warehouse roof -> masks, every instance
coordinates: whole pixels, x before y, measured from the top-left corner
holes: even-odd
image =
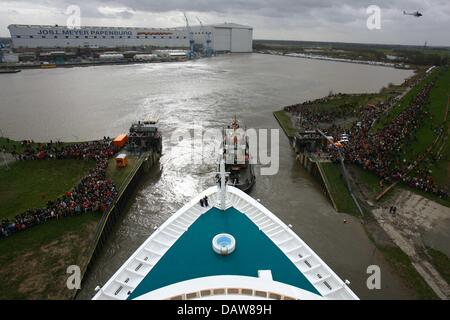
[[[220,24],[216,24],[212,25],[213,27],[222,28],[232,28],[249,29],[253,29],[252,27],[245,25],[238,24],[234,23],[224,23]]]

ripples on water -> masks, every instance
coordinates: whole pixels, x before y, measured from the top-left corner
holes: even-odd
[[[263,128],[279,128],[271,113],[283,106],[328,95],[329,91],[354,93],[361,92],[375,92],[390,82],[399,83],[412,72],[371,66],[299,59],[253,54],[222,56],[190,62],[43,70],[26,70],[10,77],[0,77],[0,94],[2,98],[0,124],[4,134],[14,138],[33,138],[37,140],[83,140],[115,135],[127,131],[131,122],[149,115],[158,114],[163,135],[163,154],[159,166],[146,176],[129,209],[119,222],[85,281],[80,298],[91,298],[94,293],[93,288],[104,283],[151,233],[188,200],[197,193],[212,185],[216,169],[210,152],[206,164],[191,164],[192,153],[188,144],[172,144],[169,138],[175,129],[191,129],[193,124],[202,125],[206,128],[221,128],[229,123],[235,113],[248,127]],[[403,298],[411,295],[376,252],[357,220],[346,216],[350,223],[342,224],[343,216],[335,213],[316,185],[294,161],[294,157],[284,134],[280,131],[280,172],[274,176],[257,177],[257,182],[251,194],[286,222],[292,224],[299,235],[343,278],[351,280],[353,289],[363,298]],[[366,266],[374,263],[383,266],[384,283],[389,283],[379,292],[368,291],[365,286]]]

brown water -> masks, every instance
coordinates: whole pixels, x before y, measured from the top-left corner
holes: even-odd
[[[400,83],[412,72],[382,67],[300,59],[254,54],[220,56],[191,62],[43,70],[25,70],[18,74],[0,77],[0,127],[5,135],[15,138],[33,138],[37,140],[83,140],[115,135],[127,131],[131,122],[153,113],[159,114],[164,138],[164,154],[157,169],[148,176],[132,201],[130,209],[121,219],[86,279],[79,296],[85,299],[93,297],[95,286],[104,284],[146,238],[173,213],[198,192],[213,184],[215,166],[211,164],[191,164],[191,149],[173,145],[168,138],[176,128],[190,128],[194,122],[208,128],[221,128],[236,114],[248,127],[263,128],[279,128],[271,112],[286,105],[324,96],[330,91],[351,93],[364,92],[375,92],[389,83]],[[284,134],[280,131],[280,170],[276,176],[259,176],[251,194],[288,224],[292,224],[295,232],[309,244],[338,275],[351,281],[351,287],[362,299],[413,298],[413,294],[380,255],[368,238],[358,220],[346,215],[336,213],[306,172],[296,164],[293,153]],[[369,291],[366,286],[366,268],[372,264],[380,265],[382,272],[382,290]],[[350,223],[344,224],[344,217]]]

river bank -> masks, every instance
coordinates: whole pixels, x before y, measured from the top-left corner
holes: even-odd
[[[393,268],[399,272],[405,282],[414,289],[419,299],[434,299],[438,297],[423,279],[413,266],[412,261],[404,252],[392,237],[392,233],[387,232],[380,224],[377,220],[370,216],[370,212],[366,208],[364,216],[359,218],[361,223],[369,238],[383,254]],[[359,216],[352,199],[346,186],[342,181],[342,177],[339,170],[335,167],[330,167],[328,171],[321,176],[319,175],[317,180],[319,185],[330,186],[333,184],[334,192],[331,187],[323,189],[325,196],[329,198],[336,211],[344,213],[348,213],[357,216]],[[298,165],[301,166],[300,162]],[[344,217],[346,223],[347,221]]]
[[[86,67],[98,66],[119,65],[142,64],[151,64],[175,62],[184,62],[188,59],[183,60],[177,59],[160,59],[162,60],[148,61],[139,61],[135,60],[119,61],[103,61],[81,62],[72,62],[57,64],[26,63],[16,63],[0,64],[0,70],[35,69],[40,69],[44,70],[46,69],[63,68]]]
[[[433,266],[433,260],[428,252],[435,250],[437,254],[446,257],[438,249],[448,253],[448,240],[450,225],[450,212],[448,208],[433,201],[434,196],[429,196],[425,198],[423,193],[415,194],[397,187],[394,191],[389,191],[390,194],[380,201],[375,197],[383,190],[381,180],[363,170],[350,166],[350,182],[362,204],[365,212],[362,221],[369,236],[390,262],[394,266],[402,272],[404,279],[414,287],[420,297],[448,299],[450,293],[448,284],[442,275],[448,274],[449,265],[443,266],[439,264],[439,270]],[[442,94],[437,95],[432,92],[431,97],[432,101],[437,107],[432,109],[439,121],[444,120],[444,128],[448,128],[445,107],[445,103],[439,98]],[[403,91],[392,107],[394,113],[399,114],[397,105],[406,105],[402,101],[406,99],[410,100],[417,91],[408,86],[403,86]],[[282,127],[286,125],[285,132],[292,134],[296,129],[290,116],[286,113],[279,122]],[[342,190],[331,196],[333,203],[344,201],[349,190]],[[435,139],[426,135],[425,142],[420,138],[422,133],[419,128],[416,143],[427,146]],[[335,169],[335,173],[329,172],[321,179],[325,180],[329,177],[339,175],[339,170]],[[383,118],[384,123],[388,123],[387,117],[391,119],[396,116],[388,113]],[[438,150],[445,153],[448,147],[444,142]],[[436,93],[443,88],[448,88],[448,85],[436,85]],[[392,214],[388,209],[396,207],[396,215]],[[383,130],[382,126],[379,120],[378,125],[379,130]],[[425,149],[413,145],[411,149]],[[439,174],[444,176],[448,174],[439,170]],[[419,154],[409,151],[415,158]],[[320,103],[329,104],[326,98]],[[441,177],[437,177],[436,181],[443,181]],[[422,126],[429,126],[426,122]],[[436,227],[441,231],[435,231]],[[423,237],[428,238],[425,242]]]
[[[118,196],[111,206],[103,215],[97,226],[93,240],[89,247],[87,255],[87,261],[81,270],[81,284],[83,284],[83,280],[95,262],[95,259],[100,255],[107,240],[114,228],[116,223],[120,218],[129,208],[130,202],[136,191],[141,183],[144,176],[157,164],[160,154],[150,151],[137,156],[132,156],[126,171],[118,170],[111,159],[107,172],[114,179],[118,189]],[[78,290],[74,296],[75,299],[79,291]]]
[[[76,266],[80,268],[81,281],[118,217],[127,206],[128,201],[144,172],[150,168],[158,159],[151,154],[145,153],[140,156],[129,155],[128,167],[118,169],[113,158],[109,159],[105,173],[107,178],[112,180],[117,187],[118,196],[106,211],[97,210],[82,212],[75,214],[59,214],[57,209],[51,213],[51,217],[39,212],[40,208],[47,206],[52,202],[63,201],[69,205],[75,202],[63,200],[72,194],[81,192],[80,185],[84,188],[88,185],[86,174],[95,175],[94,161],[89,159],[89,153],[80,158],[77,152],[77,159],[61,159],[62,155],[79,150],[89,150],[90,146],[95,146],[103,141],[76,143],[39,143],[28,141],[21,142],[0,138],[0,149],[12,159],[9,163],[0,167],[0,209],[2,221],[2,236],[0,240],[0,272],[4,281],[0,296],[5,299],[73,299],[77,291],[67,288],[66,281],[69,276],[65,270],[70,266]],[[37,223],[24,223],[30,220],[33,213],[38,219]],[[15,232],[11,228],[10,223],[6,223],[5,219],[15,222]],[[46,157],[43,152],[57,155],[56,159],[52,156]],[[17,265],[21,265],[21,272],[17,273]],[[95,184],[102,183],[98,176]],[[55,279],[54,274],[60,275]],[[7,232],[5,238],[3,232]]]
[[[67,272],[67,266],[75,265],[83,267],[88,261],[88,249],[93,239],[94,231],[101,217],[101,212],[90,212],[84,214],[69,216],[63,216],[30,226],[0,239],[0,276],[2,283],[0,294],[1,299],[71,299],[75,292],[66,288]],[[20,153],[24,146],[18,142],[4,139],[0,139],[0,148],[8,155],[10,160],[7,165],[0,166],[0,207],[2,226],[2,233],[5,219],[13,221],[15,216],[32,209],[45,207],[47,203],[60,197],[80,182],[85,175],[94,167],[94,162],[89,160],[16,160],[17,153],[13,156],[10,152]]]
[[[289,53],[284,55],[284,56],[288,57],[297,58],[310,59],[327,61],[342,62],[348,63],[363,64],[388,67],[402,69],[413,69],[408,65],[380,61],[360,60],[348,59],[344,58],[330,57],[318,55],[311,54],[297,53]]]

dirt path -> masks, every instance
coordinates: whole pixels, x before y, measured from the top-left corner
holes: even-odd
[[[383,208],[377,208],[372,210],[374,216],[380,225],[390,237],[410,258],[415,268],[421,275],[428,284],[439,297],[446,300],[450,299],[450,286],[428,260],[426,253],[426,247],[422,239],[422,233],[428,231],[437,225],[447,222],[450,217],[450,208],[441,205],[433,201],[406,190],[402,190],[394,197],[386,202]],[[398,209],[395,214],[389,213],[389,206],[394,206]]]

